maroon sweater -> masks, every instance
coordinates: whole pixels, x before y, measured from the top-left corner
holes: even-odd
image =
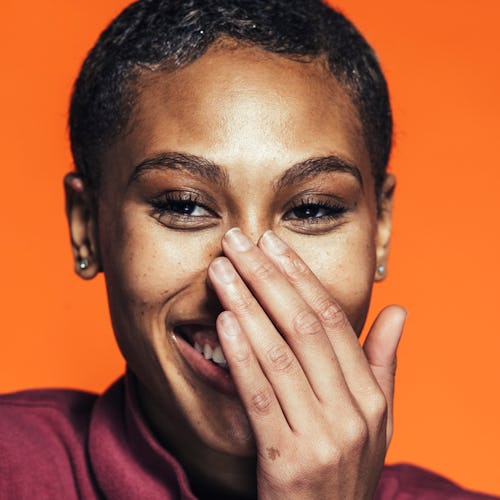
[[[116,382],[101,396],[70,390],[31,390],[0,396],[0,499],[5,500],[85,500],[103,498],[114,500],[194,499],[186,475],[179,464],[155,439],[145,422],[138,405],[132,375],[127,375]],[[411,465],[396,465],[385,467],[375,498],[406,500],[410,499],[443,500],[493,499],[493,497],[465,491],[442,477]]]

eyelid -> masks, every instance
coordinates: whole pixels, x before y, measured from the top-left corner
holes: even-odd
[[[148,201],[151,208],[150,215],[160,224],[168,229],[182,231],[196,231],[205,229],[219,223],[220,215],[215,211],[214,207],[204,202],[203,198],[212,198],[196,191],[185,189],[171,189],[163,192]],[[182,206],[188,205],[196,212],[199,208],[204,212],[195,216],[193,213],[183,213]]]
[[[313,221],[320,221],[325,223],[334,219],[341,219],[349,209],[344,204],[325,202],[313,202],[311,203],[300,203],[292,207],[284,214],[283,219],[289,221],[301,221],[304,223]],[[295,211],[304,207],[316,207],[320,210],[326,211],[328,213],[321,215],[313,215],[306,217],[293,216]]]
[[[220,212],[219,206],[214,198],[208,194],[197,191],[189,188],[183,189],[176,189],[166,190],[157,195],[150,198],[149,203],[152,205],[168,202],[189,202],[198,205],[216,215]]]
[[[328,193],[324,191],[314,190],[307,190],[296,194],[283,206],[283,212],[287,212],[299,206],[306,204],[316,205],[319,204],[325,204],[338,206],[339,205],[344,206],[348,208],[354,204],[343,197],[338,195],[339,194]]]
[[[357,197],[353,200],[320,188],[305,190],[296,194],[284,206],[281,218],[284,224],[292,231],[309,235],[318,235],[327,233],[338,229],[349,221],[349,213],[353,211],[357,205]],[[319,209],[320,214],[306,217],[295,216],[294,211],[308,205]],[[325,213],[321,213],[324,209]]]

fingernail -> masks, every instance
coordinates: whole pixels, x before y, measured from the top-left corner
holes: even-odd
[[[222,331],[226,336],[231,337],[236,336],[239,332],[239,326],[236,319],[226,312],[220,313],[219,320]]]
[[[285,242],[283,242],[273,231],[269,230],[262,235],[261,240],[267,249],[268,249],[273,253],[279,255],[284,253],[288,248]]]
[[[212,262],[210,267],[217,279],[224,283],[228,284],[234,281],[236,277],[236,273],[233,267],[230,263],[226,258],[218,258]]]
[[[238,228],[232,228],[225,234],[224,238],[228,245],[234,250],[239,252],[243,252],[249,250],[253,245],[250,239],[244,235],[242,231]]]

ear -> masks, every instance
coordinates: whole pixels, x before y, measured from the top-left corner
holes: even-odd
[[[379,201],[379,209],[377,226],[376,249],[376,260],[375,281],[381,281],[386,277],[392,227],[393,194],[396,184],[396,179],[392,174],[388,174],[383,185]]]
[[[73,173],[68,173],[64,178],[64,184],[66,199],[66,212],[69,225],[74,262],[74,268],[76,273],[84,279],[91,279],[97,275],[101,269],[100,260],[98,249],[97,227],[95,198],[92,191],[86,186],[80,175]]]

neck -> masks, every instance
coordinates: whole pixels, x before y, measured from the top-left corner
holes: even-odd
[[[183,462],[183,464],[190,480],[193,491],[198,498],[202,499],[237,500],[235,499],[247,500],[257,498],[255,473],[256,469],[255,459],[244,459],[227,456],[223,457],[219,456],[214,460],[213,454],[207,453],[204,459],[208,461],[203,464]],[[208,470],[206,463],[214,463]]]
[[[162,446],[179,461],[188,477],[193,492],[199,499],[209,499],[216,498],[220,500],[239,499],[244,500],[257,498],[256,487],[256,458],[231,455],[213,449],[204,444],[190,427],[186,425],[178,425],[185,420],[180,415],[176,418],[165,419],[165,413],[161,411],[161,406],[155,404],[143,391],[138,390],[139,402],[151,428]]]

